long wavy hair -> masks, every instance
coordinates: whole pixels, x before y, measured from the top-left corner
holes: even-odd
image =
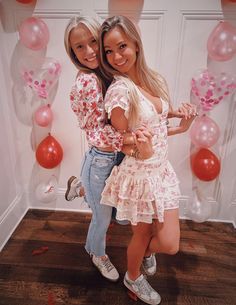
[[[107,33],[116,27],[120,28],[126,35],[128,39],[135,43],[137,47],[138,52],[137,50],[136,68],[138,72],[138,81],[140,86],[154,96],[160,97],[169,102],[169,96],[167,84],[164,78],[160,74],[149,68],[147,64],[145,59],[143,45],[139,34],[135,26],[130,19],[124,16],[114,16],[105,20],[100,28],[99,43],[101,66],[102,69],[107,78],[111,80],[114,76],[118,76],[122,78],[127,87],[130,94],[130,105],[129,118],[131,125],[134,125],[138,118],[140,109],[139,108],[139,102],[138,93],[135,84],[125,75],[120,73],[116,70],[108,63],[104,47],[104,38]]]
[[[73,50],[71,45],[70,38],[71,31],[76,28],[80,25],[82,24],[87,27],[87,28],[91,33],[98,43],[99,35],[100,25],[98,21],[96,19],[86,16],[75,16],[70,19],[70,20],[65,30],[64,35],[64,43],[65,49],[68,55],[72,62],[79,71],[83,71],[87,73],[94,73],[96,74],[98,78],[104,94],[109,83],[107,79],[105,79],[103,73],[102,75],[101,70],[99,66],[97,69],[92,70],[80,63]]]

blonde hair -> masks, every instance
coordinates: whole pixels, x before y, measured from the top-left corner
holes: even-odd
[[[137,45],[137,53],[136,68],[138,72],[138,80],[140,85],[152,95],[160,97],[169,102],[169,97],[167,85],[165,79],[158,73],[154,71],[147,66],[144,54],[143,45],[139,34],[134,24],[127,17],[123,16],[114,16],[105,20],[102,25],[100,29],[99,43],[100,49],[100,54],[101,66],[106,77],[111,79],[115,75],[119,75],[123,80],[127,86],[130,93],[130,104],[129,119],[132,125],[134,125],[138,118],[139,114],[139,101],[138,94],[136,88],[134,84],[127,76],[123,75],[116,70],[108,63],[104,47],[104,38],[105,34],[116,27],[120,28],[127,36],[127,37]]]
[[[98,78],[104,94],[108,85],[107,83],[108,81],[104,79],[104,77],[101,73],[100,67],[96,69],[93,70],[88,68],[80,63],[72,48],[70,40],[70,35],[72,30],[76,28],[80,25],[82,24],[88,28],[88,29],[96,40],[98,42],[100,26],[99,22],[95,19],[90,17],[84,16],[75,16],[70,19],[70,20],[65,30],[64,35],[64,45],[67,53],[72,62],[76,67],[76,68],[80,70],[88,73],[92,73],[92,72],[96,74]]]

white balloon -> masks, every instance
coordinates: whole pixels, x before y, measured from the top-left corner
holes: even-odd
[[[187,216],[192,220],[199,223],[203,222],[209,219],[212,214],[213,210],[212,207],[212,203],[207,200],[201,193],[198,188],[194,188],[196,189],[193,189],[193,196],[190,201],[190,203],[187,210]]]
[[[58,191],[58,185],[57,180],[55,176],[52,176],[49,180],[48,182],[43,182],[39,184],[36,188],[35,194],[37,199],[42,202],[47,203],[51,202],[56,200]]]

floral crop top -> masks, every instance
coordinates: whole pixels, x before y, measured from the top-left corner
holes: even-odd
[[[93,73],[79,72],[75,83],[71,90],[70,97],[71,107],[78,119],[79,124],[80,128],[86,132],[86,136],[88,143],[90,147],[94,146],[98,148],[105,148],[110,146],[116,151],[121,151],[123,144],[123,136],[112,127],[111,125],[107,124],[107,116],[105,110],[103,99],[102,91],[97,76]]]

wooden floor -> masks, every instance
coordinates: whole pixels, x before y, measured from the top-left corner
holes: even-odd
[[[126,246],[130,237],[130,226],[111,225],[107,237],[107,251],[112,261],[118,269],[121,275],[121,280],[117,283],[111,283],[102,278],[92,264],[84,249],[84,243],[89,221],[90,215],[79,213],[30,210],[24,218],[0,254],[0,305],[71,305],[76,304],[85,305],[134,305],[145,304],[140,301],[134,301],[128,297],[127,292],[122,284],[123,276],[126,270]],[[154,277],[150,277],[149,281],[162,297],[162,305],[236,305],[236,231],[231,224],[213,223],[207,223],[200,224],[189,221],[181,221],[182,236],[180,252],[174,256],[169,256],[161,254],[157,255],[158,271]]]

